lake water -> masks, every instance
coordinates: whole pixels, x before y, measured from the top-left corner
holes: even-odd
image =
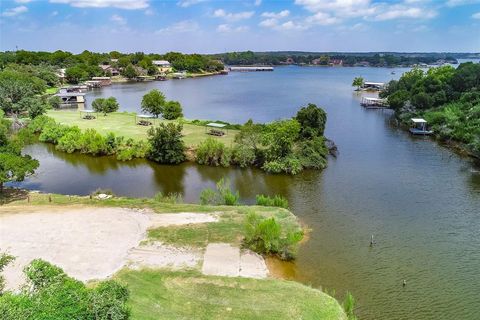
[[[41,164],[37,174],[20,185],[24,187],[50,192],[72,194],[87,194],[99,187],[111,189],[120,195],[139,196],[153,196],[157,191],[182,193],[186,201],[197,201],[201,188],[212,187],[219,178],[228,176],[246,203],[253,203],[256,193],[281,194],[289,199],[292,211],[312,229],[308,242],[302,246],[295,264],[289,267],[289,277],[314,286],[335,290],[338,297],[349,291],[358,299],[360,319],[478,319],[480,307],[480,171],[469,160],[461,158],[427,138],[414,138],[390,124],[391,116],[388,111],[362,109],[359,104],[361,97],[349,86],[356,75],[371,81],[386,81],[400,76],[407,69],[283,67],[272,72],[258,73],[235,73],[225,76],[133,84],[118,84],[87,94],[90,103],[96,97],[116,96],[123,110],[138,111],[142,95],[152,88],[160,88],[169,99],[181,101],[187,118],[216,119],[239,123],[251,118],[261,122],[293,116],[299,107],[310,102],[323,107],[329,113],[326,134],[339,148],[339,157],[329,159],[328,168],[322,172],[308,171],[294,177],[266,174],[256,169],[214,168],[187,163],[177,166],[162,166],[142,160],[120,163],[108,157],[100,158],[56,152],[52,146],[37,144],[25,150],[39,159]],[[373,248],[369,247],[370,237],[373,233],[376,243]],[[407,282],[406,287],[401,286],[404,278]]]

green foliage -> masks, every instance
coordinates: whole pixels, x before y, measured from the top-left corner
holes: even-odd
[[[126,287],[113,281],[100,282],[95,288],[88,288],[81,282],[67,276],[62,269],[42,260],[34,260],[25,268],[24,272],[28,280],[28,288],[16,294],[10,292],[0,296],[0,311],[2,318],[10,320],[19,319],[54,319],[58,320],[81,319],[104,319],[127,320],[130,315],[130,311],[126,304],[129,294]]]
[[[169,193],[165,195],[161,192],[158,192],[154,197],[155,201],[163,203],[178,204],[183,203],[183,198],[182,194],[178,193]]]
[[[9,127],[10,123],[4,119],[3,111],[0,110],[0,193],[3,193],[3,183],[23,181],[27,176],[32,175],[39,165],[38,161],[27,155],[22,155],[21,150],[25,141],[23,141],[24,136],[21,134],[14,136],[9,133]]]
[[[386,97],[391,107],[396,110],[397,117],[405,124],[413,117],[424,117],[428,122],[435,135],[442,140],[452,140],[462,143],[465,148],[471,155],[480,157],[480,119],[480,63],[461,63],[456,69],[450,66],[446,66],[431,68],[426,72],[419,69],[414,69],[403,74],[399,81],[391,81],[385,91],[381,93],[381,97]]]
[[[88,129],[80,135],[79,146],[79,152],[84,153],[95,155],[102,155],[107,154],[107,146],[105,138],[94,129]]]
[[[72,153],[81,149],[80,143],[82,135],[82,134],[81,130],[77,127],[71,127],[63,136],[58,139],[58,144],[56,145],[56,149],[63,152]]]
[[[28,128],[33,131],[31,132],[38,133],[42,132],[43,128],[47,126],[55,125],[55,121],[51,118],[47,116],[43,115],[41,115],[32,120],[28,123]]]
[[[21,101],[25,99],[32,98],[36,95],[44,92],[46,88],[45,81],[39,78],[13,70],[5,70],[0,72],[0,109],[7,113],[18,113],[26,111],[26,103]]]
[[[122,73],[122,75],[129,79],[132,79],[138,76],[139,74],[132,64],[128,64],[124,69]]]
[[[322,135],[308,140],[303,140],[299,142],[295,152],[296,157],[298,158],[303,168],[314,169],[322,169],[326,168],[327,164],[327,156],[329,151],[325,143],[325,139]]]
[[[182,137],[182,133],[183,126],[179,124],[168,123],[168,124],[161,123],[158,127],[149,129],[148,134],[148,140],[151,146],[148,158],[159,163],[176,164],[183,162],[186,158],[184,153],[185,147]]]
[[[290,227],[281,225],[274,217],[266,218],[259,215],[254,212],[250,212],[246,217],[244,246],[258,253],[268,255],[276,255],[283,260],[290,260],[295,258],[297,248],[299,243],[303,238],[303,231]]]
[[[238,205],[240,197],[238,191],[236,192],[232,191],[230,185],[230,179],[222,179],[216,183],[216,190],[210,189],[209,188],[202,190],[200,196],[200,200],[201,204],[206,205],[224,205],[233,206]]]
[[[266,206],[279,207],[284,208],[288,208],[288,200],[280,195],[276,195],[272,197],[267,196],[263,195],[257,195],[256,198],[256,203],[257,205]]]
[[[141,104],[141,108],[143,112],[151,114],[157,117],[161,114],[163,113],[166,102],[164,94],[160,91],[156,89],[154,89],[149,92],[143,96]]]
[[[209,137],[198,145],[196,152],[196,162],[203,165],[220,166],[228,167],[230,165],[231,153],[230,149],[226,147],[223,143],[213,138]]]
[[[52,109],[59,109],[62,103],[62,99],[60,97],[56,96],[52,96],[48,98],[47,102]]]
[[[256,161],[256,157],[254,149],[248,148],[247,146],[243,145],[235,145],[232,151],[231,163],[235,164],[241,167],[242,168],[250,167],[250,166],[254,165],[255,161]]]
[[[348,320],[357,320],[357,318],[354,311],[355,311],[356,302],[354,297],[353,296],[350,292],[347,292],[344,299],[343,303],[343,307],[346,314],[347,314]]]
[[[86,80],[88,77],[88,72],[81,67],[83,66],[77,65],[66,69],[65,72],[65,77],[68,83],[76,84],[83,80]]]
[[[288,157],[280,158],[276,159],[267,161],[263,164],[262,169],[269,173],[279,174],[282,173],[286,173],[294,175],[300,173],[303,169],[301,161],[297,158],[293,156],[286,156]]]
[[[1,253],[0,256],[0,296],[1,296],[5,287],[5,280],[2,274],[3,271],[5,267],[15,259],[15,257],[11,255],[5,253]]]
[[[169,101],[165,103],[163,110],[163,118],[169,120],[174,120],[183,117],[182,109],[181,104],[177,101]]]
[[[327,114],[323,109],[318,107],[314,104],[309,103],[306,107],[302,107],[297,113],[295,118],[300,125],[300,136],[304,139],[308,139],[316,137],[323,136],[327,119]]]
[[[207,188],[208,189],[203,189],[200,194],[200,203],[203,205],[215,205],[217,202],[217,194],[215,191],[215,190]]]
[[[38,97],[34,98],[28,98],[28,97],[19,101],[20,109],[22,110],[26,110],[30,119],[33,119],[45,113],[48,106],[46,103],[39,98]]]
[[[105,117],[106,116],[108,112],[109,113],[118,111],[119,107],[119,105],[115,97],[110,97],[108,98],[99,98],[95,99],[92,103],[92,107],[96,112],[103,113]]]
[[[271,123],[266,126],[266,131],[264,135],[264,145],[267,145],[266,155],[267,159],[271,161],[283,158],[291,154],[294,142],[298,139],[300,132],[301,127],[298,121],[291,119],[293,120],[284,120],[276,121]]]
[[[59,143],[57,142],[71,129],[67,126],[61,125],[56,123],[53,121],[47,121],[44,126],[39,137],[39,140],[43,142],[47,142],[55,144]]]
[[[352,83],[352,87],[353,86],[357,87],[357,90],[361,90],[360,89],[364,84],[364,78],[362,77],[355,77]]]

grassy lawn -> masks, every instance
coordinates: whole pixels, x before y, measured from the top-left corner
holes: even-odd
[[[193,271],[182,272],[145,270],[137,271],[123,270],[117,276],[118,280],[128,285],[130,292],[129,303],[132,309],[132,319],[144,320],[169,319],[242,319],[299,319],[334,320],[347,319],[337,300],[319,291],[295,282],[269,279],[263,280],[206,276]]]
[[[105,118],[102,114],[98,114],[97,119],[91,120],[85,120],[81,118],[78,111],[68,110],[51,110],[46,114],[62,124],[71,126],[75,125],[83,130],[92,128],[105,135],[110,132],[114,133],[118,136],[123,136],[127,138],[140,139],[145,139],[147,136],[147,132],[150,127],[137,125],[135,122],[135,113],[120,112],[108,114]],[[238,131],[229,129],[228,134],[222,137],[211,136],[206,133],[205,127],[189,124],[183,124],[184,141],[187,146],[195,146],[208,137],[212,137],[221,141],[227,146],[232,146],[234,138]],[[162,122],[166,123],[171,122],[177,122],[168,120],[154,119],[154,125]]]
[[[58,90],[60,88],[56,87],[49,87],[51,88],[47,88],[45,91],[45,94],[55,94]]]

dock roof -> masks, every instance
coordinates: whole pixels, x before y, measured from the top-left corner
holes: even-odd
[[[205,126],[218,128],[222,128],[226,127],[226,124],[216,123],[209,123]]]
[[[424,119],[422,118],[412,118],[411,121],[415,123],[426,123],[428,122]]]

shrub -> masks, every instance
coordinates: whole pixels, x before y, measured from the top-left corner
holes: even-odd
[[[54,121],[52,122],[47,122],[43,128],[41,133],[39,137],[39,140],[43,142],[47,142],[55,144],[57,144],[59,139],[63,137],[70,129],[68,126],[61,125],[56,123]]]
[[[220,198],[221,204],[233,206],[231,205],[237,205],[240,197],[238,191],[234,193],[231,189],[230,187],[230,183],[229,179],[224,179],[222,178],[216,185],[219,196],[220,194]]]
[[[82,134],[81,130],[78,127],[74,126],[76,127],[71,127],[66,134],[61,137],[58,141],[58,144],[56,145],[56,149],[64,152],[71,153],[76,152],[74,151],[80,150],[81,146],[80,145]]]
[[[168,203],[172,204],[183,203],[183,198],[182,194],[178,193],[169,193],[166,195],[165,196],[162,192],[158,192],[154,197],[155,201],[163,203]]]
[[[233,192],[230,188],[230,182],[227,178],[226,180],[222,179],[216,183],[216,190],[210,189],[208,188],[201,191],[200,198],[200,203],[203,205],[237,205],[240,197],[238,192]]]
[[[117,150],[117,160],[124,161],[133,160],[131,159],[138,158],[144,158],[148,155],[149,151],[149,147],[150,147],[148,143],[144,141],[134,141],[134,142],[124,145],[120,144],[120,145]]]
[[[271,254],[278,255],[281,260],[290,260],[295,258],[296,251],[299,243],[303,237],[303,232],[297,228],[290,227],[284,228],[274,217],[266,218],[259,215],[254,212],[250,212],[247,216],[245,226],[245,231],[244,246],[260,254],[273,255]]]
[[[214,205],[216,204],[217,194],[214,190],[207,188],[208,189],[203,189],[200,194],[200,203],[203,205]]]
[[[81,282],[67,276],[63,270],[47,262],[38,259],[33,261],[23,270],[28,279],[29,288],[17,294],[9,293],[0,296],[0,311],[3,319],[56,319],[60,320],[77,319],[104,319],[127,320],[130,315],[130,311],[126,304],[129,295],[126,287],[111,280],[99,283],[95,288],[88,288]]]
[[[148,134],[148,138],[151,148],[148,154],[148,158],[159,163],[176,164],[183,162],[186,158],[184,153],[185,147],[182,137],[182,133],[183,126],[179,124],[177,125],[170,123],[166,124],[162,123],[158,127],[149,129]]]
[[[105,138],[101,135],[94,129],[87,129],[80,137],[79,145],[79,149],[81,153],[85,153],[95,155],[107,154],[107,146]]]
[[[284,208],[288,208],[288,200],[285,198],[279,195],[275,195],[274,197],[271,197],[263,195],[257,195],[256,198],[256,203],[257,205],[266,206],[279,207]]]
[[[325,138],[320,136],[308,140],[304,140],[300,142],[297,148],[296,155],[300,162],[303,168],[320,169],[324,169],[327,165],[327,156],[329,151],[325,144]]]
[[[230,163],[231,157],[231,151],[221,142],[210,137],[205,140],[199,144],[196,153],[196,159],[197,163],[205,165],[217,166],[222,165],[220,166],[228,167]]]
[[[254,164],[256,159],[255,152],[254,150],[244,145],[236,145],[233,149],[232,153],[231,162],[241,167],[241,168],[245,168],[250,166]]]
[[[35,118],[28,123],[28,128],[32,130],[32,132],[37,133],[38,133],[42,132],[43,128],[47,126],[51,126],[55,125],[55,123],[54,119],[44,115],[42,115]]]
[[[15,257],[7,254],[5,253],[1,253],[0,256],[0,295],[1,295],[4,289],[5,285],[5,280],[2,274],[3,271],[6,266],[15,259]]]
[[[58,96],[52,96],[48,98],[47,102],[51,108],[55,109],[59,109],[61,106],[63,102],[61,98]]]
[[[274,174],[282,173],[286,173],[294,175],[302,171],[302,166],[301,161],[297,158],[293,156],[290,156],[276,160],[270,161],[265,162],[262,169],[269,173],[276,173]]]
[[[347,292],[344,299],[343,303],[343,307],[348,319],[349,320],[357,320],[357,318],[354,311],[355,311],[355,308],[356,302],[353,296],[350,292]]]
[[[163,109],[163,118],[167,119],[168,120],[173,120],[178,118],[183,117],[182,109],[181,104],[177,101],[167,101]]]

